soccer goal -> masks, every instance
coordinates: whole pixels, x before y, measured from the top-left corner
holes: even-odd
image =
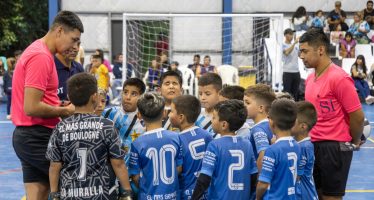
[[[180,68],[193,63],[194,55],[199,54],[201,58],[199,63],[203,63],[203,59],[207,54],[211,59],[211,65],[217,66],[230,65],[238,69],[242,69],[243,67],[252,68],[252,70],[239,71],[239,76],[251,74],[246,72],[251,71],[257,83],[265,83],[272,84],[273,88],[277,89],[281,82],[281,70],[282,54],[281,49],[283,38],[283,14],[149,14],[123,13],[124,28],[123,34],[123,51],[124,59],[133,65],[133,75],[143,78],[152,63],[161,52],[166,52],[168,56],[168,61],[178,61]],[[126,77],[127,70],[123,70],[124,76]]]

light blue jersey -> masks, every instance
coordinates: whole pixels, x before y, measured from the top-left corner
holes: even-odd
[[[273,135],[269,125],[269,121],[266,119],[259,122],[253,126],[250,130],[249,136],[248,138],[251,143],[253,150],[255,154],[256,161],[258,157],[260,152],[265,150],[270,146]]]
[[[251,181],[251,174],[257,173],[257,168],[252,148],[250,142],[242,137],[232,136],[223,136],[220,138],[216,139],[209,143],[203,161],[202,168],[200,173],[205,174],[211,177],[211,182],[208,193],[208,199],[214,200],[217,199],[231,199],[235,200],[244,199],[249,199],[250,195]]]
[[[161,199],[166,199],[175,200],[179,199],[178,194],[179,188],[177,167],[182,165],[183,161],[182,158],[181,143],[177,133],[160,128],[146,132],[131,144],[131,149],[129,167],[129,175],[136,175],[140,174],[138,199],[154,200]]]
[[[301,150],[301,159],[298,170],[298,176],[300,176],[300,178],[296,183],[296,196],[298,200],[308,199],[313,200],[317,200],[318,198],[313,177],[313,169],[315,157],[314,156],[314,147],[310,140],[310,137],[308,137],[298,142]]]
[[[179,181],[180,181],[180,192],[182,200],[187,200],[191,199],[193,191],[195,187],[198,175],[202,165],[202,161],[207,146],[213,139],[210,133],[196,126],[195,126],[181,132],[179,136],[182,144],[183,162],[182,168],[183,168]]]
[[[205,130],[206,130],[211,133],[211,134],[215,139],[215,136],[217,136],[214,132],[212,128],[211,122],[212,118],[212,116],[207,113],[203,107],[199,116],[195,123],[195,125]]]
[[[300,148],[296,141],[290,136],[288,137],[282,137],[278,139],[275,143],[265,150],[265,153],[262,164],[262,169],[258,180],[270,184],[269,188],[262,199],[266,200],[285,200],[283,199],[292,200],[296,200],[295,190],[295,186],[297,174],[297,170],[300,162]]]
[[[140,121],[137,117],[137,111],[133,112],[126,113],[121,106],[115,106],[117,107],[113,107],[105,109],[102,114],[103,117],[112,120],[116,129],[118,130],[120,137],[122,145],[122,148],[125,150],[126,154],[124,158],[128,166],[130,147],[131,149],[131,143],[138,137],[145,132],[145,128],[142,125]],[[127,137],[125,137],[126,133],[130,127],[131,129],[128,133]]]

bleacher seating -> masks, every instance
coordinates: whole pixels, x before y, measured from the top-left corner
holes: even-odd
[[[229,65],[222,65],[217,67],[218,74],[220,75],[222,79],[222,83],[224,84],[233,85],[238,85],[239,83],[238,69],[236,67]]]

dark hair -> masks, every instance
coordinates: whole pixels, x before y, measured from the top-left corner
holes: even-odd
[[[162,85],[165,78],[169,76],[172,76],[177,78],[178,82],[180,85],[181,88],[182,86],[183,81],[181,76],[176,72],[178,71],[168,70],[170,71],[166,71],[165,73],[162,73],[160,80],[161,85]]]
[[[94,59],[100,59],[101,61],[102,63],[103,61],[103,60],[102,56],[95,54],[93,54],[92,57]]]
[[[355,62],[352,67],[356,67],[356,71],[357,69],[357,60],[360,59],[362,60],[362,65],[361,65],[363,69],[364,74],[368,73],[367,72],[367,68],[365,60],[365,57],[362,55],[358,55],[355,61]]]
[[[348,36],[352,37],[351,38],[352,41],[354,39],[352,33],[350,32],[346,32],[344,39]]]
[[[119,53],[115,55],[115,61],[118,61],[119,57],[123,55],[122,53]]]
[[[263,84],[258,84],[250,86],[244,91],[244,95],[247,96],[253,96],[256,102],[260,102],[264,105],[265,109],[265,112],[269,112],[272,102],[276,99],[276,95],[275,94],[272,90],[270,86]]]
[[[54,19],[54,20],[51,26],[51,30],[54,30],[57,26],[62,25],[64,28],[69,30],[70,31],[77,29],[82,33],[84,32],[84,30],[83,25],[79,17],[74,13],[70,11],[60,11]]]
[[[216,73],[212,73],[208,72],[210,73],[206,73],[201,76],[198,81],[198,86],[202,86],[213,85],[214,87],[217,91],[218,93],[222,88],[222,81],[221,77],[217,74]]]
[[[194,57],[195,58],[196,57],[200,59],[200,55],[199,54],[195,54]]]
[[[233,86],[228,85],[224,85],[222,89],[223,90],[220,90],[219,94],[224,97],[228,99],[234,99],[241,100],[242,102],[244,95],[244,91],[245,89],[243,87],[235,85]]]
[[[322,10],[318,10],[315,12],[315,16],[319,15],[318,14],[318,13],[322,12],[320,13],[324,12]]]
[[[297,18],[299,18],[303,16],[306,16],[306,10],[304,6],[300,6],[300,8],[299,6],[293,15],[292,18],[292,23],[294,23],[294,19]]]
[[[211,59],[209,55],[205,55],[204,58],[205,60],[205,58],[209,58],[210,61]]]
[[[186,118],[188,123],[194,123],[197,119],[200,114],[201,110],[201,106],[200,102],[195,96],[189,95],[182,95],[173,99],[172,102],[175,106],[177,113],[185,115]]]
[[[134,86],[138,88],[140,92],[140,94],[143,94],[145,92],[146,88],[145,84],[144,83],[141,79],[137,78],[130,78],[126,80],[123,84],[123,90],[124,90],[126,86]]]
[[[104,60],[104,53],[102,49],[97,49],[94,51],[96,51],[100,54],[97,54],[102,58],[100,59]]]
[[[14,51],[14,57],[20,56],[23,52],[22,50],[18,50]]]
[[[224,101],[220,102],[214,106],[214,110],[218,113],[219,119],[219,121],[226,121],[229,125],[229,130],[233,132],[237,131],[238,130],[242,127],[246,120],[247,116],[247,110],[243,102],[235,99],[231,99]]]
[[[162,118],[165,104],[164,98],[160,96],[161,95],[154,92],[149,92],[151,93],[146,93],[141,96],[138,100],[137,105],[139,111],[144,121],[149,122],[154,122],[161,119]]]
[[[98,91],[97,82],[96,78],[90,74],[86,73],[78,73],[69,78],[67,82],[67,91],[69,99],[74,106],[86,106],[89,101],[90,97]]]
[[[374,3],[372,2],[374,1],[371,0],[367,1],[367,4],[371,3],[372,4]]]
[[[294,125],[296,120],[297,114],[297,109],[296,105],[294,101],[288,99],[282,98],[283,99],[278,99],[273,102],[269,113],[269,118],[272,119],[275,124],[276,127],[283,131],[286,131],[291,129]]]
[[[317,112],[314,106],[309,102],[303,101],[301,101],[296,103],[297,107],[297,116],[298,122],[305,123],[308,125],[308,132],[311,130],[316,123],[317,121]]]
[[[316,48],[320,46],[324,46],[325,48],[326,53],[328,53],[329,45],[330,45],[330,41],[326,34],[324,33],[322,29],[310,28],[312,29],[308,29],[300,38],[299,41],[300,45],[302,43],[309,43],[307,44],[315,48]]]

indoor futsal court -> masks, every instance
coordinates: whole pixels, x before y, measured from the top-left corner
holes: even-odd
[[[17,158],[12,146],[12,135],[14,127],[10,120],[6,120],[6,109],[5,104],[0,104],[0,180],[0,200],[19,200],[24,199],[24,190],[22,180],[22,172],[20,163],[18,158]],[[374,153],[374,138],[372,135],[362,147],[359,152],[355,152],[353,158],[346,190],[345,200],[367,200],[374,199],[374,176],[371,175],[374,173],[374,160],[371,159]],[[373,130],[374,124],[374,106],[366,105],[362,105],[366,116],[368,118]]]

